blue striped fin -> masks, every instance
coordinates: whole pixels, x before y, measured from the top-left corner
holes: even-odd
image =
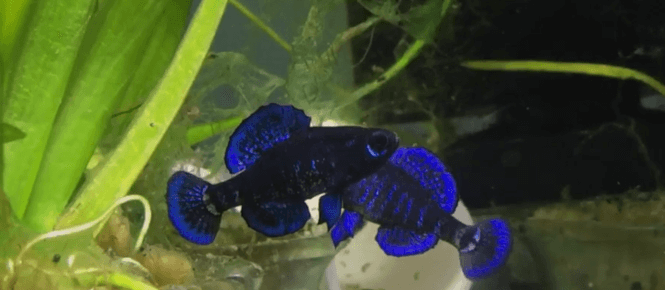
[[[225,154],[225,162],[229,172],[234,174],[243,170],[250,166],[260,157],[263,152],[288,139],[293,133],[305,128],[309,127],[311,120],[303,111],[289,105],[285,106],[272,103],[261,107],[255,112],[243,121],[236,129],[231,136]]]
[[[387,255],[399,257],[402,256],[414,255],[423,253],[434,247],[437,243],[439,239],[434,233],[418,233],[408,230],[400,228],[389,228],[381,226],[378,230],[376,237],[376,241]]]
[[[455,183],[451,174],[447,171],[445,166],[441,160],[433,153],[424,148],[418,147],[399,147],[391,157],[390,162],[403,170],[420,183],[422,187],[432,192],[435,201],[445,212],[453,214],[457,206],[459,198],[457,194]]]

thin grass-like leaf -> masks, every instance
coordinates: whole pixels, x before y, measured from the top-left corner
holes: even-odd
[[[187,93],[203,62],[226,7],[227,0],[203,0],[199,6],[174,58],[166,73],[138,113],[125,136],[98,173],[86,182],[81,190],[80,195],[58,222],[55,228],[63,228],[88,222],[98,216],[116,200],[127,193],[159,143],[185,100]]]
[[[622,79],[634,79],[642,82],[650,86],[661,94],[665,96],[665,86],[654,78],[644,73],[631,69],[622,67],[603,64],[565,62],[539,61],[504,61],[482,60],[476,61],[464,61],[461,65],[468,68],[480,70],[522,71],[548,72],[567,73],[572,73],[601,76]]]
[[[14,125],[26,134],[25,138],[4,144],[4,154],[3,186],[15,212],[19,218],[23,216],[44,152],[58,108],[64,95],[65,89],[92,11],[94,0],[61,0],[57,1],[36,1],[31,20],[26,26],[26,36],[14,70],[8,80],[4,106],[3,122]]]
[[[94,19],[85,37],[77,65],[54,125],[23,219],[26,224],[38,231],[47,231],[52,229],[74,190],[105,129],[107,124],[136,70],[160,15],[172,1],[160,0],[136,0],[132,1],[114,1],[108,2],[98,17]]]
[[[244,117],[234,117],[220,121],[202,124],[199,124],[189,127],[187,131],[187,141],[189,145],[193,145],[202,141],[210,137],[220,133],[234,128],[238,126],[242,121]]]

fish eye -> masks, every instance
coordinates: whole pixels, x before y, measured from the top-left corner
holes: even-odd
[[[378,157],[383,155],[386,153],[389,142],[388,138],[385,133],[381,132],[375,132],[370,136],[366,147],[369,154],[373,157]]]
[[[462,253],[467,253],[475,250],[476,246],[476,243],[472,242],[469,242],[467,246],[459,251]]]
[[[476,232],[473,237],[474,240],[477,244],[480,240],[480,234],[481,236],[480,228],[478,228],[477,227]]]

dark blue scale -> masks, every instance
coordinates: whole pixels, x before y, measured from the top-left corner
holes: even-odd
[[[405,256],[423,253],[435,246],[440,239],[453,245],[460,250],[462,267],[466,276],[472,279],[485,277],[505,262],[510,250],[511,239],[507,224],[499,219],[469,227],[451,216],[458,203],[454,180],[441,161],[432,153],[423,148],[399,148],[393,155],[388,163],[371,175],[362,180],[347,187],[342,198],[345,211],[338,222],[332,227],[331,234],[334,245],[338,246],[340,242],[354,235],[364,224],[363,219],[379,224],[376,240],[386,254],[394,256]]]

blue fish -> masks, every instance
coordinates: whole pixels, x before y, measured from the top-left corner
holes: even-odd
[[[511,233],[506,222],[500,219],[487,220],[472,226],[465,225],[452,216],[459,201],[454,180],[441,161],[432,152],[420,147],[406,148],[400,147],[391,157],[389,162],[379,170],[365,178],[351,185],[344,190],[342,199],[345,211],[330,232],[335,248],[344,240],[352,236],[364,226],[365,219],[380,225],[375,239],[387,255],[399,257],[424,253],[435,246],[440,239],[453,245],[459,250],[461,266],[466,277],[470,279],[481,279],[493,273],[506,262],[512,247]]]
[[[321,221],[331,226],[341,214],[340,192],[347,186],[369,175],[385,164],[398,146],[399,140],[395,134],[386,130],[357,127],[310,127],[310,119],[303,111],[290,106],[270,104],[260,108],[241,123],[231,135],[225,154],[225,162],[230,173],[237,174],[230,179],[215,185],[184,171],[175,172],[168,181],[166,197],[169,218],[180,235],[189,241],[198,244],[211,244],[218,233],[222,212],[242,204],[242,215],[249,227],[267,236],[274,237],[292,233],[302,228],[311,216],[305,200],[323,192],[330,192],[320,199]]]

